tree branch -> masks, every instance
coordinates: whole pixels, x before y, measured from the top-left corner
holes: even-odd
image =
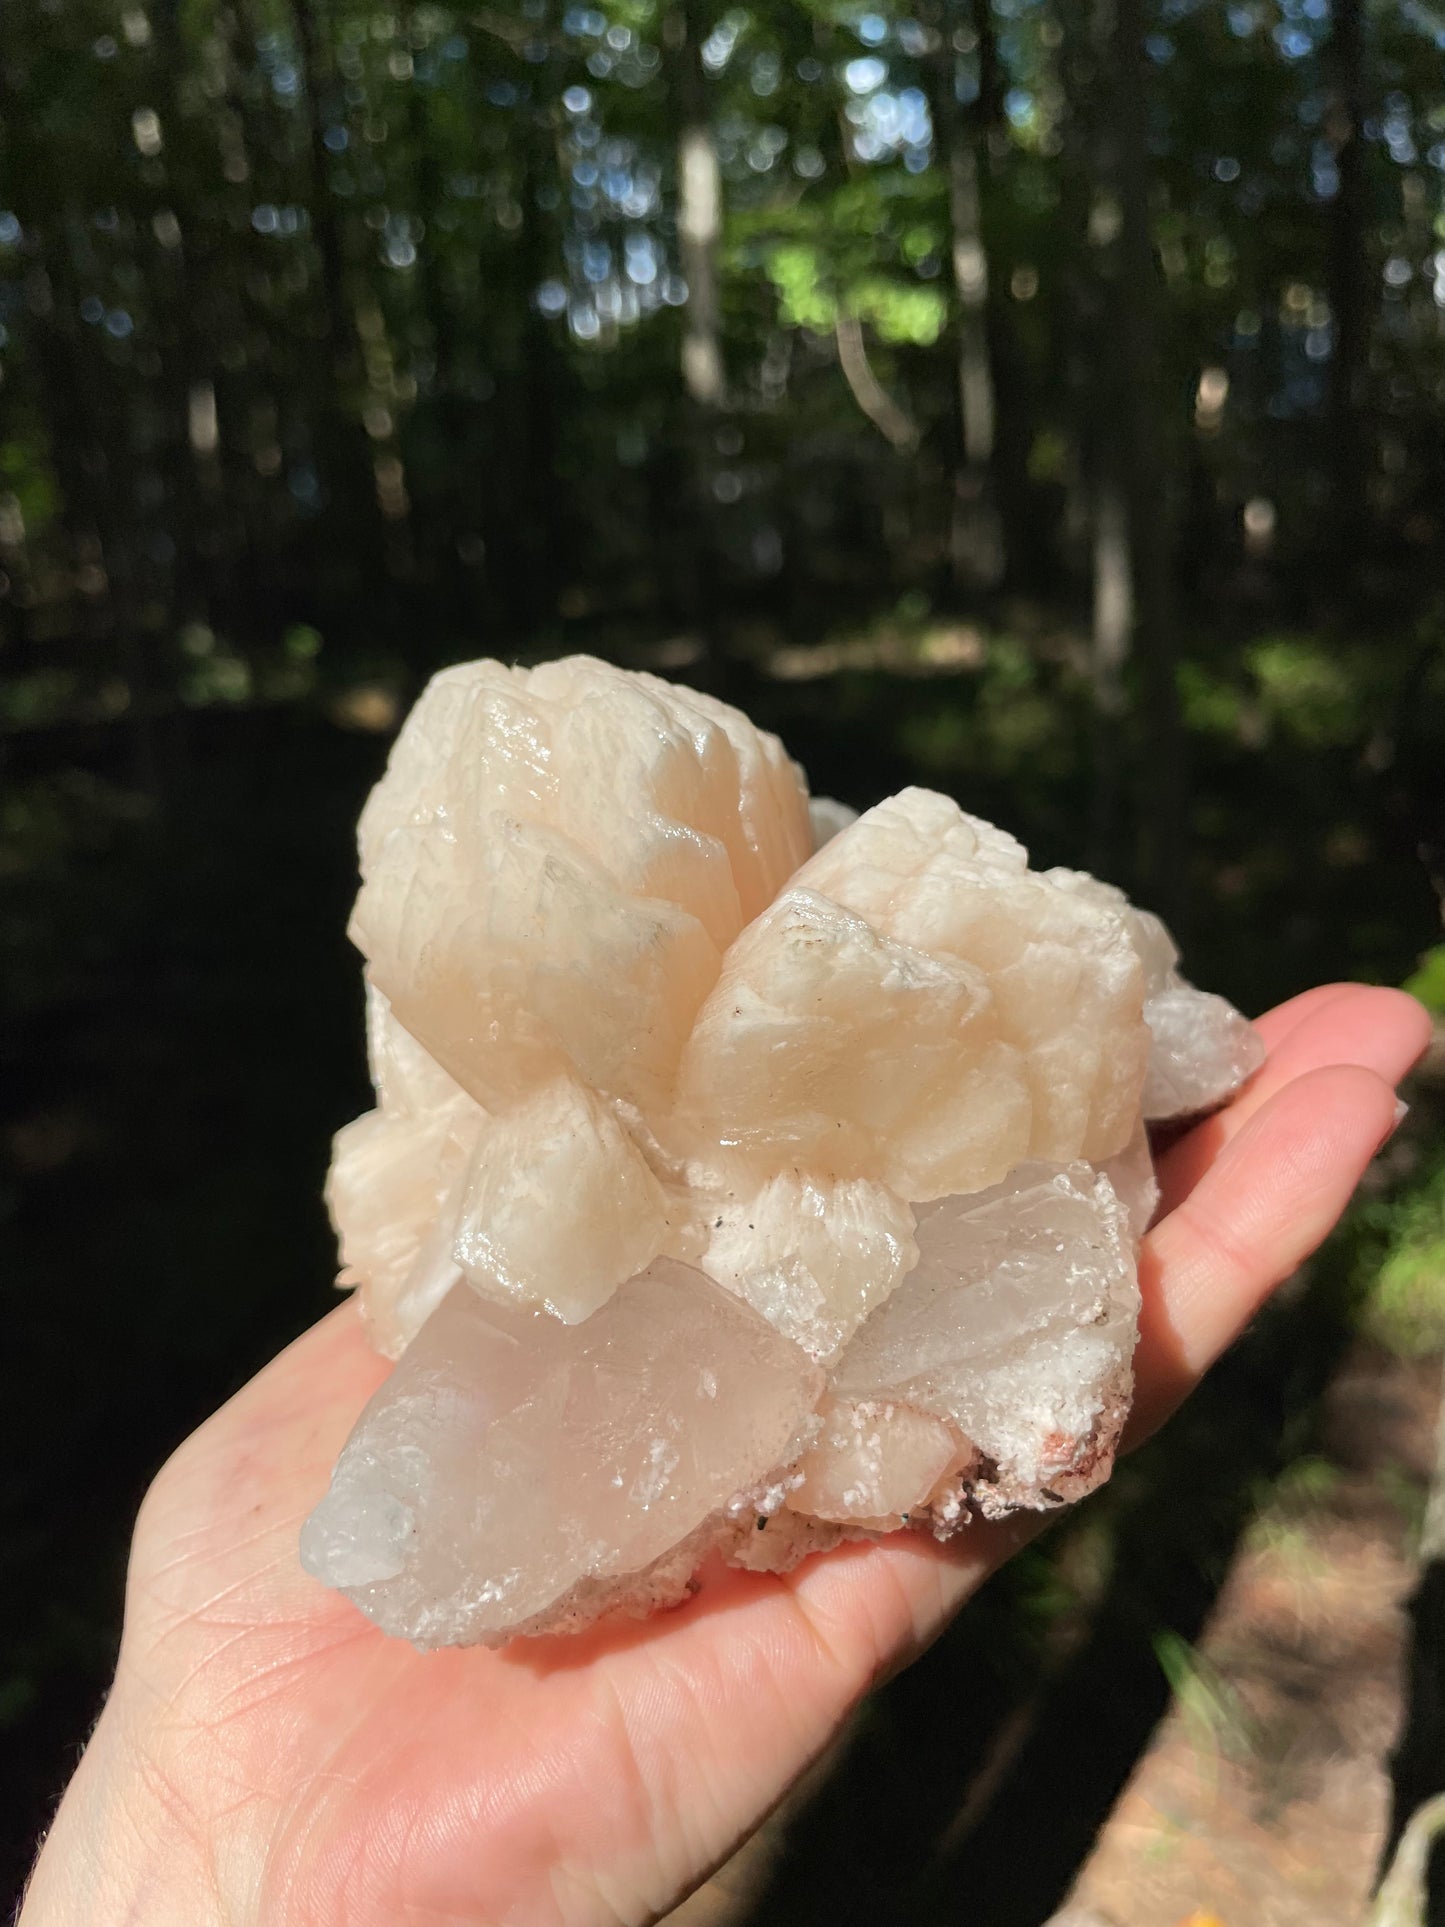
[[[1426,1927],[1427,1871],[1432,1845],[1445,1829],[1445,1794],[1439,1794],[1418,1807],[1407,1825],[1369,1917],[1368,1927]]]
[[[918,427],[905,409],[887,393],[879,381],[868,358],[861,325],[857,317],[845,313],[840,306],[835,322],[835,336],[839,362],[852,394],[862,412],[894,447],[907,451],[916,448],[920,439]]]

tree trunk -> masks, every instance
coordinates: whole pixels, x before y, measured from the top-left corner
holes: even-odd
[[[371,580],[371,592],[384,598],[390,595],[389,568],[395,545],[376,501],[372,452],[359,417],[365,382],[365,350],[357,326],[357,307],[349,281],[346,238],[328,183],[330,159],[324,138],[337,87],[326,0],[292,0],[303,82],[309,161],[309,216],[319,258],[321,303],[317,319],[326,365],[319,409],[319,467],[335,504],[336,527],[349,532],[350,552],[360,575]]]
[[[1329,576],[1337,590],[1349,589],[1355,581],[1362,537],[1367,528],[1369,451],[1364,412],[1369,326],[1368,190],[1364,130],[1365,0],[1333,0],[1333,24],[1325,52],[1330,91],[1323,127],[1333,155],[1338,183],[1331,210],[1329,245],[1329,296],[1333,335],[1327,394],[1326,421],[1330,511],[1325,523],[1330,537],[1327,558]]]
[[[908,409],[888,391],[872,366],[861,319],[847,307],[845,287],[835,278],[830,289],[835,311],[834,344],[840,369],[858,409],[894,448],[906,453],[916,453],[920,440],[919,428]],[[831,88],[832,110],[823,120],[820,143],[826,170],[838,184],[856,177],[858,171],[845,110],[846,97],[841,89]],[[841,63],[836,43],[837,27],[815,16],[812,25],[812,44],[826,66],[836,71]]]
[[[297,48],[301,55],[310,168],[310,224],[320,258],[322,303],[319,322],[331,354],[333,388],[343,391],[359,387],[361,355],[352,326],[352,309],[347,295],[345,249],[328,184],[329,156],[324,137],[336,80],[328,23],[322,0],[294,0]]]
[[[1098,4],[1087,15],[1061,8],[1054,17],[1060,44],[1060,74],[1067,105],[1060,217],[1070,243],[1060,308],[1050,333],[1061,345],[1072,420],[1073,448],[1063,536],[1072,557],[1086,566],[1091,592],[1089,656],[1092,702],[1087,858],[1090,869],[1104,876],[1124,875],[1128,700],[1125,677],[1135,629],[1134,575],[1121,424],[1121,367],[1112,331],[1118,299],[1120,212],[1115,185],[1117,129],[1113,106],[1106,92],[1113,37],[1112,9]]]
[[[1092,599],[1090,661],[1093,690],[1093,762],[1089,830],[1090,866],[1106,876],[1118,870],[1121,841],[1123,737],[1128,707],[1124,676],[1136,619],[1129,513],[1117,462],[1101,463],[1094,475],[1091,496]]]
[[[415,284],[424,328],[431,345],[432,373],[414,417],[414,427],[421,430],[409,464],[413,535],[420,567],[450,625],[464,634],[472,609],[468,582],[457,555],[458,508],[468,502],[468,410],[455,382],[459,347],[452,292],[443,262],[446,237],[437,219],[445,201],[439,137],[428,108],[428,93],[413,70],[404,80],[413,214],[419,224]],[[399,14],[402,41],[413,63],[426,46],[425,26],[416,6],[405,4]]]
[[[1082,274],[1091,285],[1082,387],[1086,421],[1083,463],[1090,490],[1094,605],[1092,651],[1096,722],[1093,822],[1096,859],[1111,868],[1120,809],[1126,663],[1132,656],[1139,699],[1131,733],[1138,741],[1138,855],[1142,886],[1153,906],[1177,923],[1185,897],[1182,885],[1185,783],[1177,696],[1171,536],[1155,316],[1157,278],[1152,237],[1143,0],[1095,0],[1085,41],[1075,43],[1069,65],[1073,113],[1081,123],[1095,187],[1088,215]]]
[[[839,363],[850,391],[861,411],[893,447],[911,453],[918,444],[918,430],[911,416],[887,391],[879,380],[868,357],[861,321],[838,305],[835,321],[834,334]]]
[[[676,124],[677,168],[677,230],[680,266],[686,286],[681,364],[686,393],[697,409],[716,410],[725,398],[717,259],[722,226],[722,184],[718,154],[710,119],[701,47],[707,33],[698,0],[675,0],[664,20],[664,41],[669,57],[670,81]]]
[[[164,457],[169,505],[169,533],[175,545],[171,587],[172,620],[178,625],[198,620],[211,622],[214,578],[224,541],[218,506],[221,478],[212,357],[197,325],[202,309],[201,276],[193,271],[192,250],[198,251],[199,223],[175,246],[166,247],[154,236],[153,220],[143,228],[152,296],[162,330],[161,364],[156,383],[161,418],[166,422]],[[182,110],[187,52],[178,0],[163,0],[153,8],[155,91],[163,139],[159,159],[163,174],[142,206],[153,217],[185,195],[188,135]]]
[[[990,348],[990,276],[983,217],[983,186],[989,166],[987,143],[989,114],[997,111],[998,65],[989,0],[943,0],[931,10],[935,45],[927,61],[928,95],[937,152],[947,178],[951,264],[956,303],[954,342],[958,438],[951,513],[950,559],[954,585],[963,592],[992,589],[1002,577],[1005,558],[992,474],[996,437],[996,392]],[[971,113],[960,102],[957,82],[959,43],[968,32],[977,43],[980,93]]]
[[[1172,578],[1172,528],[1167,499],[1167,458],[1162,428],[1166,405],[1160,381],[1158,332],[1155,323],[1157,276],[1150,209],[1151,171],[1147,119],[1146,7],[1143,0],[1116,0],[1113,68],[1117,77],[1118,183],[1121,218],[1118,341],[1126,406],[1123,422],[1135,603],[1135,638],[1141,695],[1143,805],[1141,865],[1144,884],[1161,913],[1177,923],[1187,896],[1183,889],[1185,784],[1176,674],[1177,649]]]
[[[559,472],[564,372],[550,326],[531,298],[525,304],[522,336],[524,436],[520,452],[524,524],[521,545],[526,577],[514,602],[528,628],[535,631],[555,621],[562,562],[569,546],[564,539],[564,484]],[[549,221],[544,190],[556,176],[554,134],[543,106],[529,110],[522,194],[524,214],[521,238],[521,257],[527,292],[536,288],[553,268],[554,256],[543,221]]]
[[[679,440],[685,482],[677,525],[681,594],[678,615],[713,648],[717,643],[717,615],[715,513],[712,489],[716,423],[726,401],[718,263],[723,211],[721,170],[711,121],[702,49],[707,29],[700,0],[673,0],[664,17],[662,35],[675,133],[677,177],[676,224],[679,265],[686,285],[681,352],[683,399]]]

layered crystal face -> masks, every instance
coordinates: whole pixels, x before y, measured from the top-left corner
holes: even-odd
[[[930,1199],[998,1183],[1022,1158],[1106,1158],[1124,1148],[1137,1116],[1150,1039],[1142,1020],[1144,969],[1124,918],[1111,906],[1027,870],[1027,854],[1016,841],[931,792],[907,789],[834,835],[729,950],[718,982],[698,1013],[682,1059],[677,1106],[696,1134],[769,1167],[788,1157],[847,1176],[877,1175],[908,1199]]]
[[[435,677],[410,716],[359,824],[363,884],[352,919],[352,933],[397,1018],[473,1097],[493,1109],[562,1073],[650,1109],[665,1103],[696,1009],[715,981],[725,949],[811,848],[805,788],[779,745],[722,704],[584,659],[569,659],[528,672],[481,661]]]
[[[1143,1119],[1156,1122],[1208,1112],[1256,1070],[1264,1060],[1264,1045],[1247,1020],[1222,997],[1195,989],[1178,971],[1179,952],[1167,928],[1155,914],[1132,906],[1119,889],[1084,874],[1057,869],[1047,873],[1053,882],[1123,918],[1143,968],[1145,984],[1144,1016],[1150,1035],[1148,1066],[1141,1102]]]
[[[789,1169],[739,1197],[717,1198],[715,1210],[700,1196],[706,1244],[699,1262],[707,1274],[745,1300],[810,1355],[824,1362],[834,1359],[868,1315],[917,1262],[913,1211],[888,1187],[865,1179],[839,1180],[803,1176]]]
[[[597,1094],[573,1080],[560,1078],[483,1123],[475,1139],[453,1230],[453,1255],[467,1281],[484,1296],[542,1307],[569,1324],[584,1320],[613,1294],[620,1282],[645,1269],[669,1242],[669,1197],[611,1108]]]
[[[565,1629],[678,1600],[708,1555],[778,1571],[813,1549],[906,1526],[947,1536],[976,1515],[1063,1503],[1106,1477],[1129,1400],[1138,1300],[1134,1255],[1158,1202],[1145,1121],[1210,1109],[1248,1077],[1262,1053],[1243,1017],[1181,979],[1168,931],[1111,887],[1071,871],[1033,872],[1018,842],[934,792],[907,790],[861,816],[808,792],[781,744],[714,699],[576,657],[525,672],[482,661],[442,673],[409,716],[359,825],[363,882],[351,929],[367,960],[369,1054],[378,1107],[337,1134],[327,1198],[374,1345],[401,1361],[362,1415],[303,1539],[305,1564],[389,1630],[428,1645]]]

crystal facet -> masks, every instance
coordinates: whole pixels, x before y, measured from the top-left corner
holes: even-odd
[[[1023,1157],[1105,1158],[1124,1148],[1136,1119],[1150,1038],[1142,1020],[1143,974],[1127,923],[1114,907],[1030,871],[1021,845],[934,793],[908,789],[829,839],[775,903],[732,944],[683,1054],[677,1104],[696,1132],[767,1166],[791,1158],[847,1176],[876,1175],[908,1199],[926,1199],[995,1184]]]

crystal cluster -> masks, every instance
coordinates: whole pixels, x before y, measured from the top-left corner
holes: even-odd
[[[1231,1006],[1186,984],[1164,925],[1091,876],[1031,870],[1018,842],[938,794],[910,788],[861,816],[815,799],[777,741],[710,697],[576,657],[527,671],[479,661],[435,677],[407,721],[359,824],[362,883],[350,930],[366,961],[369,1053],[378,1106],[338,1133],[327,1197],[374,1345],[399,1363],[362,1414],[302,1538],[303,1562],[388,1630],[424,1645],[501,1641],[676,1602],[708,1556],[779,1571],[816,1548],[909,1526],[947,1536],[973,1516],[1063,1504],[1106,1478],[1129,1399],[1138,1303],[1134,1256],[1157,1201],[1146,1124],[1215,1106],[1257,1067],[1259,1040]]]

